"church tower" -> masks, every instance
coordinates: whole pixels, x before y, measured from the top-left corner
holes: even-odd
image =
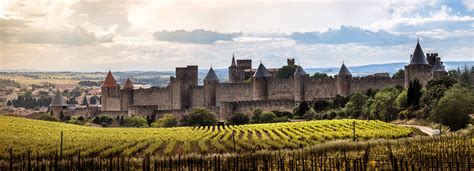
[[[422,86],[426,86],[429,80],[430,81],[432,77],[432,75],[431,66],[427,60],[421,47],[419,43],[419,40],[417,40],[417,44],[413,53],[410,58],[410,60],[409,64],[405,66],[405,87],[408,87],[409,83],[413,80],[418,79]]]
[[[305,81],[309,78],[308,75],[301,66],[298,65],[296,70],[294,74],[294,100],[297,101],[304,101],[305,99],[304,95],[305,89]]]
[[[351,92],[351,87],[352,75],[350,71],[347,68],[344,63],[343,63],[339,71],[338,75],[336,75],[337,93],[343,96],[349,96]]]
[[[268,80],[272,77],[272,75],[261,62],[257,70],[253,76],[253,84],[252,82],[253,90],[253,100],[267,100],[268,98],[267,84]]]
[[[204,94],[205,98],[204,105],[207,106],[217,106],[216,103],[216,91],[219,80],[217,76],[212,67],[211,67],[207,75],[204,79]]]

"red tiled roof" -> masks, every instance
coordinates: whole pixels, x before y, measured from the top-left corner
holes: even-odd
[[[113,88],[113,87],[117,87],[117,84],[111,72],[112,71],[109,71],[106,77],[104,82],[103,83],[102,87]]]
[[[134,88],[133,85],[132,81],[128,78],[127,77],[126,83],[125,81],[123,89],[133,89]]]

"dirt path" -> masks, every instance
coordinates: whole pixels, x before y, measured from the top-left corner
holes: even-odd
[[[433,136],[433,130],[435,130],[431,128],[426,126],[414,125],[399,124],[395,124],[399,126],[412,127],[420,129],[422,132],[428,134],[429,136]]]

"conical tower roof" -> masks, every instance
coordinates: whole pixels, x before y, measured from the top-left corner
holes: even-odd
[[[294,76],[304,76],[308,75],[301,66],[298,65],[294,74]]]
[[[106,77],[104,82],[103,83],[102,87],[113,88],[113,87],[117,87],[117,83],[114,78],[110,70],[109,71]]]
[[[232,60],[231,67],[236,67],[236,64],[234,55],[233,53]]]
[[[124,84],[123,89],[132,90],[133,90],[134,87],[132,82],[128,77]]]
[[[262,77],[271,77],[272,75],[261,62],[257,70],[254,74],[253,77],[257,77],[255,78]]]
[[[66,106],[68,105],[65,103],[59,90],[57,90],[57,91],[53,99],[53,100],[50,105],[52,107],[57,106],[61,107]]]
[[[207,75],[204,79],[204,80],[209,81],[217,81],[219,80],[217,76],[212,67],[211,66],[210,70],[209,70]]]
[[[436,58],[435,61],[435,62],[432,68],[432,71],[441,71],[446,72],[445,68],[444,67],[441,63],[441,59],[440,58]]]
[[[421,47],[419,43],[419,40],[417,40],[417,44],[413,53],[412,57],[411,57],[409,65],[418,64],[429,64]]]
[[[338,75],[353,75],[351,73],[345,65],[344,63],[343,63],[339,71]]]

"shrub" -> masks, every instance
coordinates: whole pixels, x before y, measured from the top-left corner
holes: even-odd
[[[81,117],[73,116],[71,117],[70,118],[70,119],[65,122],[67,123],[74,124],[83,125],[85,124],[85,120],[84,117],[80,116]]]
[[[237,113],[233,115],[229,120],[229,124],[234,125],[239,125],[246,124],[250,122],[250,118],[246,115],[241,113]]]
[[[165,114],[163,117],[157,120],[150,125],[153,127],[174,127],[178,125],[178,121],[176,117],[174,115],[170,114]]]
[[[280,116],[282,117],[277,117],[272,121],[275,122],[288,122],[289,120],[290,119],[286,116]]]
[[[309,108],[311,109],[307,111],[303,116],[303,118],[307,120],[311,120],[315,119],[316,113],[316,112],[313,108]]]
[[[122,126],[127,127],[146,127],[148,126],[147,121],[144,117],[138,116],[134,116],[132,117],[124,118],[123,123],[122,121]]]
[[[214,113],[211,112],[204,108],[194,108],[196,109],[192,109],[190,113],[185,117],[183,117],[183,119],[181,121],[183,125],[192,126],[209,126],[216,125],[218,121],[217,120]]]
[[[260,108],[256,108],[256,110],[255,108],[252,115],[252,119],[251,117],[253,123],[261,123],[261,116],[263,112]]]
[[[293,118],[293,113],[285,111],[271,111],[278,117],[287,117],[287,119],[289,118]]]
[[[45,114],[38,115],[36,118],[36,119],[41,120],[48,121],[52,121],[56,122],[59,121],[59,120],[50,114],[44,113]]]
[[[94,117],[93,123],[102,125],[102,126],[106,127],[110,125],[111,124],[112,124],[113,119],[110,117],[106,115],[101,115],[97,116],[95,119]]]
[[[276,115],[272,112],[263,112],[261,116],[260,115],[260,119],[261,123],[269,123],[274,122],[274,120],[276,117]]]
[[[445,94],[439,101],[436,106],[434,110],[434,120],[439,122],[449,127],[452,131],[456,131],[460,129],[466,128],[469,123],[470,119],[469,114],[474,112],[474,93],[468,89],[459,85],[456,85],[451,88],[445,92]]]

